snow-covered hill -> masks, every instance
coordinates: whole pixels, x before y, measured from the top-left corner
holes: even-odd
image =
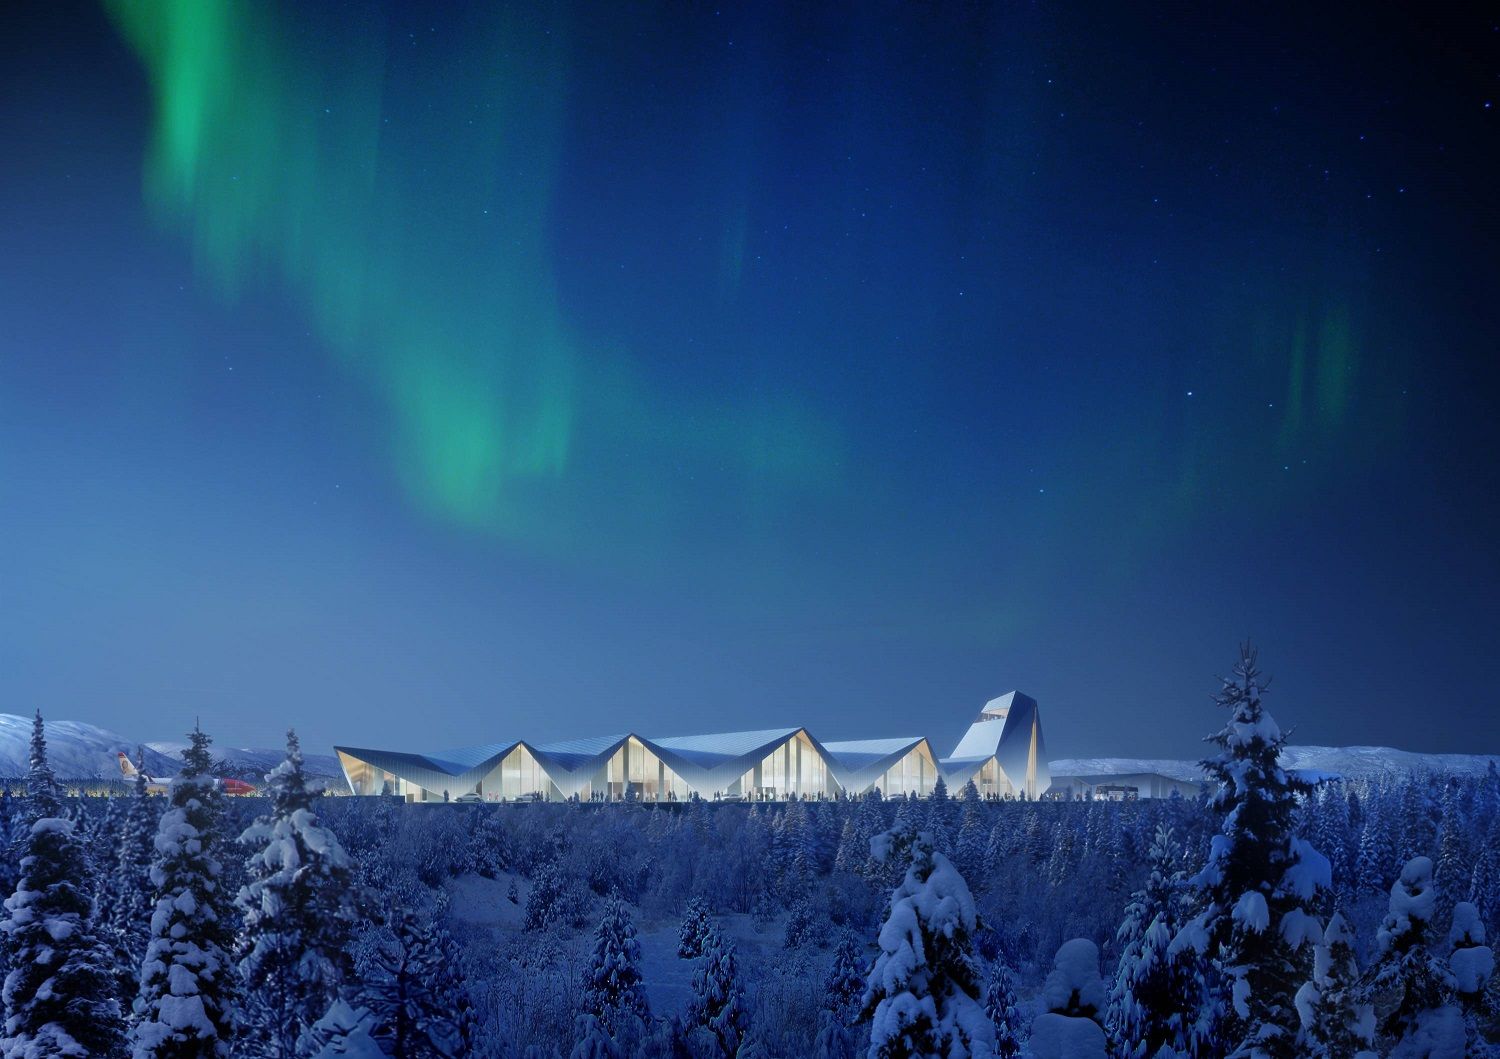
[[[44,727],[52,769],[60,778],[110,780],[122,778],[117,756],[122,751],[134,759],[138,746],[144,746],[146,770],[153,777],[166,778],[180,770],[180,754],[187,744],[183,742],[141,742],[97,726],[73,721],[46,721]],[[0,713],[0,779],[22,778],[28,773],[33,718]],[[284,758],[284,749],[213,748],[216,757],[227,764],[230,775],[255,782]],[[305,758],[306,769],[311,775],[342,780],[342,773],[335,756],[309,753]]]
[[[1484,774],[1492,760],[1500,768],[1500,755],[1421,754],[1385,747],[1340,747],[1294,746],[1287,748],[1282,760],[1286,767],[1353,778],[1372,777],[1389,774],[1442,774],[1475,776]],[[112,731],[82,722],[48,721],[45,726],[50,759],[57,774],[66,779],[120,779],[117,753],[122,751],[134,758],[138,742]],[[1053,776],[1086,776],[1154,773],[1191,783],[1203,778],[1196,761],[1175,759],[1086,758],[1050,761]],[[32,718],[0,713],[0,778],[20,778],[28,771]],[[234,776],[255,782],[283,759],[283,749],[215,747],[214,752]],[[152,776],[168,777],[180,769],[180,755],[186,744],[179,741],[144,742],[147,770]],[[334,755],[305,754],[308,774],[340,781],[343,774]]]
[[[257,782],[284,759],[286,749],[244,748],[229,748],[214,746],[213,751],[216,759],[226,764],[235,777]],[[342,781],[343,774],[336,757],[332,755],[312,754],[304,752],[304,769],[310,775],[322,778],[336,778]],[[144,745],[172,759],[178,759],[189,744],[181,741],[152,741]]]
[[[1282,765],[1301,771],[1339,775],[1348,778],[1372,778],[1383,775],[1437,774],[1467,776],[1484,775],[1492,761],[1500,769],[1500,755],[1421,754],[1385,747],[1358,746],[1348,747],[1288,746],[1282,756]],[[1196,782],[1204,778],[1196,761],[1175,759],[1088,758],[1055,760],[1049,763],[1052,776],[1085,776],[1154,773],[1187,782]]]
[[[44,725],[50,763],[57,776],[68,779],[122,779],[117,755],[121,751],[134,759],[139,743],[117,733],[81,722],[47,721]],[[0,778],[23,778],[29,770],[32,718],[0,713]],[[179,762],[148,747],[145,752],[146,770],[152,774],[173,774],[179,769]]]

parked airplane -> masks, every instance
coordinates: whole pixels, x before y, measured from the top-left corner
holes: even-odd
[[[255,787],[243,781],[227,777],[221,777],[219,781],[225,793],[232,796],[248,796],[257,793]],[[125,753],[119,751],[117,755],[122,772],[126,780],[133,782],[138,774],[138,769]],[[167,795],[171,782],[156,779],[145,773],[147,793]]]

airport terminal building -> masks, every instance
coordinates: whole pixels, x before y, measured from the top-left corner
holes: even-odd
[[[1020,692],[1011,692],[989,701],[949,755],[940,758],[927,738],[919,736],[824,743],[803,727],[651,739],[634,733],[537,745],[521,740],[423,754],[339,746],[335,750],[351,791],[357,795],[398,795],[415,802],[612,801],[674,802],[692,799],[750,801],[855,797],[878,788],[886,797],[930,794],[940,775],[954,793],[971,779],[985,798],[1025,797],[1033,800],[1047,793],[1050,783],[1037,702]]]

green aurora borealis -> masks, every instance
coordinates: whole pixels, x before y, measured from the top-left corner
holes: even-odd
[[[309,746],[365,732],[371,745],[461,745],[483,740],[506,711],[537,738],[613,730],[620,715],[661,733],[753,728],[794,719],[826,732],[902,734],[916,709],[959,725],[984,698],[1016,686],[1044,703],[1055,754],[1193,755],[1207,719],[1196,710],[1239,638],[1256,636],[1304,741],[1418,743],[1389,702],[1484,703],[1500,583],[1500,418],[1492,413],[1500,323],[1495,86],[1500,35],[1458,13],[1225,6],[581,3],[570,0],[427,4],[402,0],[15,0],[0,23],[0,653],[12,702],[161,739],[204,716],[228,745],[267,745],[294,712]],[[1475,724],[1472,710],[1435,713],[1421,739],[1452,750]]]
[[[567,26],[488,8],[465,19],[466,55],[440,67],[387,54],[382,20],[346,21],[336,42],[277,5],[170,0],[115,0],[109,9],[147,67],[157,108],[145,188],[157,215],[189,236],[200,269],[227,298],[256,283],[284,283],[304,307],[328,349],[387,403],[394,470],[413,501],[442,518],[550,549],[581,545],[578,534],[603,490],[618,525],[656,528],[683,499],[655,468],[684,464],[736,478],[756,503],[829,483],[838,461],[838,438],[829,421],[791,398],[746,402],[689,399],[656,389],[608,341],[576,332],[559,306],[549,242],[549,213],[567,90]]]
[[[763,398],[679,393],[646,378],[609,335],[581,333],[559,305],[550,226],[572,62],[567,19],[555,12],[488,10],[463,16],[463,54],[412,58],[388,47],[391,30],[376,14],[343,22],[337,38],[285,6],[178,0],[112,0],[109,8],[148,68],[157,108],[145,188],[157,215],[189,235],[200,269],[228,298],[255,283],[283,284],[304,308],[327,348],[387,404],[394,471],[413,501],[441,518],[550,550],[590,550],[599,508],[611,511],[611,535],[649,542],[678,536],[700,472],[727,484],[731,508],[780,506],[843,486],[863,496],[886,489],[881,473],[851,466],[838,416],[785,389]],[[1109,497],[1126,550],[1143,532],[1151,542],[1195,510],[1204,476],[1225,465],[1273,467],[1266,450],[1289,460],[1337,441],[1358,376],[1358,346],[1347,306],[1322,307],[1299,292],[1293,306],[1269,312],[1233,296],[1220,315],[1222,357],[1255,365],[1274,411],[1225,437],[1212,418],[1173,420],[1150,404],[1179,402],[1180,392],[1158,392],[1090,411],[1091,431],[1062,444],[1055,459],[1083,482],[1071,509],[1045,518],[1087,518],[1087,507]],[[724,220],[718,290],[740,283],[747,226],[743,206]],[[1144,491],[1131,467],[1155,466]]]

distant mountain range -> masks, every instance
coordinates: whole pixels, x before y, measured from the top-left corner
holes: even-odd
[[[226,748],[214,746],[212,750],[216,759],[226,766],[225,774],[257,784],[264,775],[284,760],[285,748],[272,749],[254,748]],[[332,755],[308,753],[304,750],[304,770],[310,775],[322,778],[336,778],[343,782],[343,774],[336,757]],[[180,741],[154,741],[144,744],[148,750],[153,750],[175,761],[179,761],[188,744]]]
[[[139,742],[102,728],[81,722],[49,721],[44,724],[50,761],[57,776],[67,779],[121,779],[117,755],[121,751],[134,758],[138,746],[144,746],[147,773],[165,779],[181,769],[180,755],[188,744],[180,741]],[[1287,768],[1354,778],[1370,778],[1393,773],[1423,773],[1474,776],[1484,774],[1492,761],[1500,768],[1500,755],[1421,754],[1383,747],[1339,747],[1295,746],[1287,748],[1282,761]],[[1053,776],[1100,776],[1154,773],[1191,783],[1204,778],[1197,761],[1174,759],[1087,758],[1050,761]],[[0,713],[0,778],[22,778],[28,773],[32,718]],[[255,783],[283,759],[284,749],[214,747],[214,755],[224,766],[224,774]],[[305,753],[305,767],[310,775],[342,782],[343,775],[335,755]]]
[[[188,745],[184,742],[143,742],[83,722],[45,721],[44,726],[50,764],[60,778],[75,780],[110,780],[122,778],[117,753],[124,752],[133,760],[139,747],[143,747],[146,773],[159,778],[169,777],[181,769],[180,753]],[[32,718],[0,713],[0,778],[15,779],[28,775]],[[284,749],[231,748],[213,746],[212,753],[225,765],[224,774],[255,783],[284,758]],[[305,754],[305,768],[310,775],[342,781],[342,773],[335,756],[327,754]]]
[[[1500,755],[1423,754],[1385,747],[1359,746],[1345,747],[1287,746],[1280,761],[1284,767],[1307,773],[1330,774],[1350,778],[1372,778],[1389,774],[1436,774],[1476,776],[1485,774],[1492,761],[1500,769]],[[1197,760],[1165,759],[1088,758],[1055,760],[1049,763],[1052,776],[1101,776],[1152,773],[1187,782],[1196,782],[1204,778]]]

